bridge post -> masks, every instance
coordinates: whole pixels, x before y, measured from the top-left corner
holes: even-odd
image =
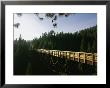
[[[78,62],[80,62],[80,53],[78,53]]]
[[[85,60],[86,56],[84,52],[84,54],[84,62],[85,64]]]
[[[55,52],[55,57],[56,55],[56,50]]]
[[[59,56],[59,50],[58,52],[58,58]]]
[[[93,53],[92,56],[92,64],[93,66],[94,57]]]
[[[60,52],[60,59],[61,57],[61,50]]]
[[[94,56],[93,59],[93,64],[96,65],[97,61],[97,56],[95,52],[93,55]]]
[[[67,51],[66,53],[66,56],[65,56],[67,60]]]
[[[52,57],[53,55],[53,50],[52,52]]]
[[[55,53],[53,50],[53,55],[54,57]]]
[[[75,53],[73,51],[73,60],[75,60]]]
[[[63,51],[61,51],[61,55],[60,55],[62,59],[63,57]]]
[[[50,57],[50,50],[48,50],[48,53]]]
[[[69,60],[70,58],[70,51],[69,53]]]
[[[63,56],[62,57],[64,58],[64,52],[62,52],[63,54],[62,53]]]

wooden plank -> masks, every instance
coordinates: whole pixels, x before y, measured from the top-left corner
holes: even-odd
[[[67,52],[67,59],[70,59],[70,52]]]
[[[97,60],[97,55],[98,54],[94,53],[94,61],[96,64]]]
[[[70,52],[70,60],[74,60],[75,54],[74,56],[74,52]]]
[[[85,63],[93,65],[95,63],[96,65],[97,61],[97,53],[93,53],[95,54],[91,53],[79,52],[67,51],[53,50],[40,49],[36,49],[37,52],[43,53],[54,56],[62,58],[64,58],[77,61],[78,62]]]
[[[79,62],[79,53],[77,52],[75,52],[75,61]]]
[[[81,63],[85,63],[85,52],[78,53],[81,55],[79,55],[80,57],[80,61]]]
[[[98,54],[94,53],[93,62],[94,65],[97,64],[97,55]]]
[[[89,64],[93,65],[93,54],[91,53],[86,53],[86,60],[87,64]]]

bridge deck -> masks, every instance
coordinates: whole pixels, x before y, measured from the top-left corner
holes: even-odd
[[[81,52],[67,51],[53,50],[39,49],[37,49],[38,52],[50,55],[57,57],[64,58],[71,60],[73,60],[79,62],[88,64],[93,65],[97,63],[97,53],[91,53]]]

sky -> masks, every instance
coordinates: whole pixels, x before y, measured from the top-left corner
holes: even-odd
[[[38,38],[43,34],[41,33],[48,32],[51,30],[54,30],[55,32],[59,32],[58,33],[63,31],[65,33],[69,32],[73,33],[77,31],[83,30],[83,29],[91,27],[97,25],[97,14],[95,13],[76,13],[71,15],[67,17],[65,17],[63,16],[58,18],[56,22],[57,22],[57,26],[55,29],[52,24],[52,20],[47,18],[43,19],[45,20],[40,20],[35,14],[31,13],[24,13],[26,14],[22,14],[22,16],[18,16],[17,14],[14,14],[14,24],[19,23],[20,23],[20,26],[18,28],[14,27],[14,40],[19,38],[21,33],[22,38],[26,40],[31,40],[35,38]],[[44,17],[45,13],[43,14],[44,13],[40,14],[40,17]]]

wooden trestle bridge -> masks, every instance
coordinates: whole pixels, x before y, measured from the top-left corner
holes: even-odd
[[[96,65],[97,63],[97,53],[93,53],[79,52],[67,51],[53,50],[41,49],[37,49],[37,51],[43,54],[46,54],[52,56],[63,58],[70,60],[72,60],[83,63],[92,65]]]

